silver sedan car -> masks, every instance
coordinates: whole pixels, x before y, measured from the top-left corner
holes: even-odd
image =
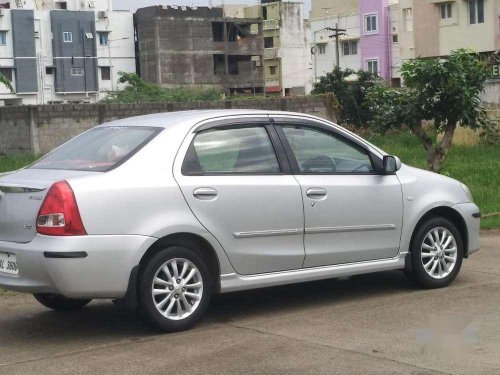
[[[450,178],[407,166],[356,135],[323,119],[296,113],[243,110],[216,110],[158,114],[120,120],[97,126],[63,145],[28,167],[0,177],[0,287],[33,294],[43,305],[56,310],[70,310],[84,307],[92,299],[112,299],[136,307],[150,324],[163,331],[177,331],[189,328],[202,317],[213,294],[389,270],[403,270],[410,279],[425,288],[445,287],[455,279],[465,258],[479,249],[480,212],[466,186]]]

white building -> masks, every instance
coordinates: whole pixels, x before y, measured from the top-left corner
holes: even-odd
[[[20,1],[0,1],[0,72],[12,81],[15,92],[11,93],[6,87],[0,84],[0,105],[35,105],[35,104],[96,102],[104,98],[109,91],[118,89],[118,73],[122,71],[129,72],[136,72],[133,18],[133,14],[127,11],[112,11],[112,0],[99,0],[45,1],[24,0]]]
[[[266,93],[285,96],[304,95],[310,91],[309,66],[309,25],[304,21],[303,12],[303,3],[292,1],[267,1],[255,6],[245,7],[245,18],[261,18],[263,22],[264,50],[264,67],[266,86]]]
[[[311,37],[312,67],[312,79],[314,83],[320,77],[333,70],[337,63],[336,58],[336,43],[335,38],[330,38],[335,33],[331,29],[337,28],[347,30],[339,38],[339,66],[343,69],[348,68],[354,70],[358,70],[362,68],[360,54],[359,42],[360,36],[360,20],[358,11],[339,14],[333,14],[335,6],[333,9],[325,9],[322,16],[317,12],[311,13],[319,16],[310,19]]]

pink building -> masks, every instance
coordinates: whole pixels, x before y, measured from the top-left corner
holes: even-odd
[[[360,26],[360,38],[361,64],[363,69],[370,72],[378,74],[382,78],[389,80],[391,79],[391,65],[390,48],[389,11],[388,0],[359,0]]]

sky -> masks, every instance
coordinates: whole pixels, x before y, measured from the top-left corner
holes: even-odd
[[[199,6],[208,6],[209,2],[208,0],[163,0],[114,0],[114,9],[117,10],[128,9],[134,11],[138,8],[143,7],[155,5],[186,5],[188,6],[192,5]],[[259,0],[225,0],[224,2],[227,4],[239,4],[254,5],[260,2]],[[310,8],[311,0],[301,0],[305,3],[304,11],[304,15],[307,19],[309,12]],[[220,5],[222,1],[220,0],[213,0],[213,6]]]

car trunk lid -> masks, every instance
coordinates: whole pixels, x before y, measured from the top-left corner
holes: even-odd
[[[96,174],[96,172],[73,171],[63,170],[24,169],[7,175],[0,176],[0,241],[23,243],[28,243],[36,236],[36,218],[45,197],[52,184],[56,182],[86,175]]]

